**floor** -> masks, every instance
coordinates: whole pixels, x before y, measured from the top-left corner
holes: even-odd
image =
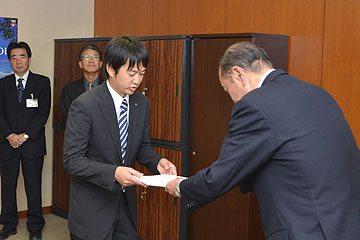
[[[46,223],[42,232],[43,239],[46,240],[65,240],[70,239],[69,234],[69,232],[67,226],[67,219],[58,216],[53,214],[46,214],[44,216]],[[12,236],[7,239],[9,240],[28,240],[29,238],[29,234],[26,228],[26,219],[19,219],[19,224],[17,228],[17,234]]]

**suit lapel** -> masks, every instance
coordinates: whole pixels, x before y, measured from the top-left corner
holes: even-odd
[[[22,103],[24,102],[29,98],[30,94],[34,92],[34,87],[36,83],[35,80],[34,76],[30,70],[29,75],[26,84],[23,94],[22,98],[21,103],[22,106],[26,106]]]
[[[76,88],[75,92],[76,90],[75,96],[79,96],[86,91],[86,89],[84,83],[84,78],[79,79],[76,83],[76,86],[75,90]]]
[[[98,85],[101,85],[104,81],[100,76],[99,79]]]
[[[16,84],[15,80],[15,76],[13,73],[8,79],[8,84],[7,82],[8,86],[9,94],[13,94],[12,95],[11,99],[12,97],[13,99],[15,100],[13,101],[18,103],[17,92]],[[18,106],[20,104],[17,104],[17,105]]]
[[[125,160],[127,163],[130,153],[132,152],[132,148],[133,144],[132,145],[133,138],[135,134],[137,127],[136,128],[139,118],[139,112],[141,108],[140,106],[139,95],[138,96],[139,93],[135,91],[135,93],[134,94],[129,96],[129,104],[130,108],[129,113],[129,121],[128,144],[127,144],[129,148],[127,151],[126,155]]]
[[[10,78],[9,79],[8,86],[9,84],[9,92],[12,96],[11,97],[16,104],[17,109],[19,112],[23,105],[24,98],[23,96],[21,102],[18,101],[16,82],[15,74],[12,74]],[[24,97],[25,89],[24,91],[23,95]]]
[[[98,104],[106,124],[109,130],[110,134],[115,146],[115,148],[119,157],[119,162],[116,164],[121,164],[121,153],[119,129],[117,119],[115,108],[111,95],[107,88],[107,84],[102,84],[102,85],[98,87],[99,93]]]

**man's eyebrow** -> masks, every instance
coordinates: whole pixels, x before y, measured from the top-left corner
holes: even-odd
[[[132,69],[128,71],[132,72],[136,72],[134,73],[141,72],[145,72],[146,70],[147,69],[140,70]]]
[[[24,54],[20,54],[18,55],[15,54],[11,55],[11,57],[20,56],[27,56]]]

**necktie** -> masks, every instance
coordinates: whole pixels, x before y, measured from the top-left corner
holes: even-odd
[[[21,102],[22,96],[24,91],[24,87],[22,83],[23,80],[25,79],[21,78],[20,78],[16,81],[18,81],[17,89],[17,93],[18,101]]]
[[[125,163],[125,159],[127,143],[128,133],[128,129],[127,114],[128,104],[126,99],[124,99],[120,107],[120,115],[118,125],[119,123],[119,129],[121,145],[121,149],[122,161],[123,165]]]
[[[91,90],[92,90],[93,86],[93,83],[88,83],[88,89]]]

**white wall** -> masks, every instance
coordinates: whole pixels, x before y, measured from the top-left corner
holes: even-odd
[[[32,52],[32,57],[30,69],[33,72],[45,75],[50,77],[53,91],[54,59],[54,39],[94,37],[94,0],[0,0],[0,17],[7,17],[18,18],[18,37],[19,41],[25,41],[30,45]],[[42,189],[43,203],[43,207],[52,205],[52,178],[53,146],[52,113],[52,109],[46,125],[46,134],[47,154],[44,161]],[[17,192],[18,202],[18,211],[27,210],[27,204],[22,175],[20,174]]]

